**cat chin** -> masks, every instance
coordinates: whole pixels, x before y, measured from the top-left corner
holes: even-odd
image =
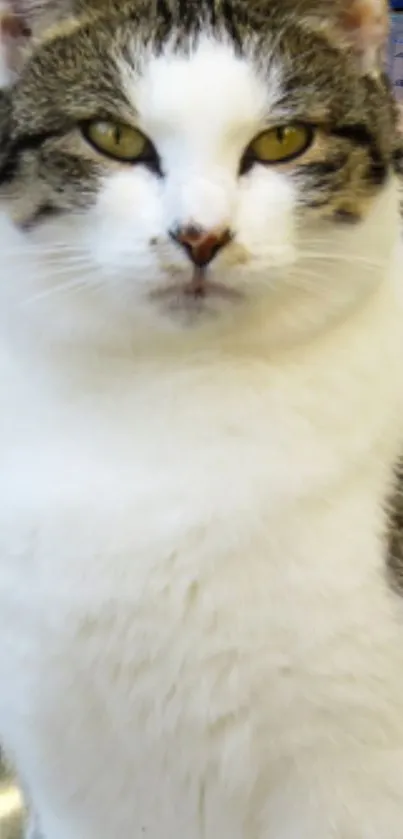
[[[182,292],[173,292],[155,296],[152,300],[148,300],[148,311],[144,315],[142,326],[147,322],[149,333],[153,332],[156,337],[160,337],[184,334],[188,332],[201,333],[214,331],[220,333],[225,326],[225,332],[233,321],[237,321],[237,315],[242,307],[242,299],[233,298],[212,294],[203,298],[187,295]]]
[[[218,282],[207,277],[201,285],[195,284],[193,280],[189,282],[178,282],[171,285],[167,288],[151,292],[150,299],[169,311],[176,312],[183,312],[196,315],[215,311],[241,303],[245,295],[239,290],[235,289],[223,282]]]

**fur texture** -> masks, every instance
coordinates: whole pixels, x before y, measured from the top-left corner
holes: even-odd
[[[0,735],[32,799],[44,839],[375,839],[401,839],[403,812],[403,631],[400,602],[389,586],[386,571],[388,501],[403,440],[402,302],[397,169],[401,158],[395,108],[381,65],[384,7],[374,1],[345,4],[310,1],[105,3],[25,7],[24,26],[35,34],[18,52],[19,77],[10,85],[8,56],[0,105],[0,395]],[[121,164],[104,157],[86,142],[82,127],[95,118],[112,118],[140,128],[153,144],[159,166]],[[269,127],[295,122],[312,125],[315,139],[301,157],[282,165],[242,164],[254,138]],[[203,274],[203,294],[193,294],[194,266],[170,233],[191,226],[209,231],[230,230],[230,239]]]

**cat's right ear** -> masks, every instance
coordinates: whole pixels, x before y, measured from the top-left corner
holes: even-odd
[[[10,0],[0,0],[0,88],[6,88],[12,83],[21,68],[23,61],[23,54],[31,35],[31,31],[26,20],[19,10],[17,11],[16,4]]]
[[[0,0],[0,6],[5,7],[11,17],[18,22],[24,31],[29,31],[40,34],[43,29],[50,26],[72,14],[73,0]]]
[[[71,0],[0,0],[0,87],[5,87],[12,83],[19,74],[30,51],[30,47],[34,39],[40,38],[44,31],[61,20],[69,16],[71,9]]]

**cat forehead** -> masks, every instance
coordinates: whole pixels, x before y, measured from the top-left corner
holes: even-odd
[[[139,71],[135,71],[127,62],[120,61],[120,74],[127,99],[140,117],[147,120],[147,127],[155,129],[168,127],[173,131],[183,129],[214,133],[231,126],[235,129],[255,123],[260,124],[267,114],[274,112],[282,97],[281,68],[279,62],[272,62],[261,76],[257,64],[246,55],[238,55],[232,44],[207,35],[200,38],[191,51],[178,51],[170,44],[161,54],[149,56]]]
[[[194,127],[193,142],[201,125],[210,129],[210,138],[214,127],[255,123],[258,130],[267,116],[269,121],[296,120],[337,125],[360,123],[384,142],[390,142],[390,98],[382,80],[371,80],[357,72],[357,63],[348,50],[340,50],[321,32],[308,30],[295,15],[285,15],[284,8],[291,9],[294,0],[270,1],[273,14],[260,17],[260,0],[229,4],[233,14],[231,25],[222,17],[214,24],[198,11],[199,4],[185,2],[191,20],[171,15],[171,2],[157,18],[152,14],[149,0],[128,0],[129,16],[125,7],[108,1],[105,13],[81,17],[69,26],[65,22],[37,41],[12,93],[13,107],[12,132],[15,143],[25,134],[40,135],[50,132],[62,134],[82,121],[104,114],[131,122],[139,116],[139,126],[152,133],[159,124]]]

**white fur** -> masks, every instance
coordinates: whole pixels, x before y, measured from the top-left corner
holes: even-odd
[[[281,94],[281,68],[275,68],[269,95],[249,65],[235,58],[227,46],[206,41],[187,61],[169,53],[144,65],[140,79],[129,79],[141,124],[159,149],[166,172],[164,181],[141,169],[107,169],[97,205],[90,214],[48,224],[30,235],[19,233],[1,210],[0,359],[1,406],[0,541],[0,732],[35,803],[46,839],[351,839],[401,839],[403,816],[403,632],[399,606],[384,581],[384,506],[394,462],[401,446],[403,400],[401,279],[397,187],[392,179],[361,226],[347,229],[296,221],[296,186],[285,172],[258,168],[239,181],[236,163]],[[190,278],[190,264],[167,235],[173,222],[230,225],[237,237],[212,265],[212,275],[235,294],[197,307],[160,294]]]

